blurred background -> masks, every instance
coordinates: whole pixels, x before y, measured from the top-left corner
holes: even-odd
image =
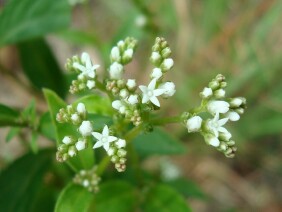
[[[163,37],[169,42],[175,64],[173,71],[167,74],[167,78],[176,84],[177,92],[173,98],[163,103],[162,114],[173,115],[200,104],[199,92],[219,73],[225,75],[228,83],[227,96],[243,96],[247,98],[247,109],[240,121],[228,126],[238,147],[238,151],[234,159],[225,158],[223,154],[206,145],[200,135],[188,135],[186,129],[178,125],[168,126],[175,137],[181,138],[187,147],[187,154],[170,158],[180,169],[183,175],[194,183],[201,195],[193,195],[187,199],[194,211],[282,211],[282,205],[282,82],[282,0],[207,0],[203,1],[193,0],[111,0],[69,1],[68,5],[60,1],[47,1],[43,0],[30,5],[29,14],[23,14],[25,4],[18,2],[17,11],[12,14],[4,10],[6,1],[0,1],[0,64],[0,103],[17,108],[24,108],[34,97],[37,102],[37,109],[42,112],[48,110],[40,89],[47,86],[64,97],[71,78],[63,71],[66,58],[85,51],[90,53],[95,63],[101,64],[100,75],[104,75],[110,60],[108,56],[111,48],[117,41],[131,35],[140,41],[135,58],[127,68],[126,77],[137,79],[140,84],[148,81],[151,68],[149,61],[151,48],[157,35]],[[9,128],[0,128],[0,168],[3,168],[13,160],[23,154],[24,149],[15,138],[9,144],[4,141]],[[39,138],[40,146],[50,145],[46,140]],[[57,73],[56,80],[49,78],[51,72]],[[15,30],[10,29],[12,24],[18,24]],[[34,22],[26,20],[33,18]],[[21,24],[21,19],[27,22]]]

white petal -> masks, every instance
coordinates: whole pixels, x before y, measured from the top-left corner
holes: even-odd
[[[151,99],[147,96],[149,95],[144,94],[142,99],[142,103],[146,103]]]
[[[109,149],[109,143],[104,143],[103,146],[103,147],[107,152]]]
[[[154,96],[153,95],[150,99],[151,102],[155,105],[159,107],[160,107],[160,104],[158,99]]]
[[[154,90],[156,85],[156,79],[155,79],[151,80],[151,81],[148,86],[149,91],[150,90]]]
[[[154,96],[158,96],[162,95],[165,91],[166,90],[161,89],[157,89],[153,91]]]
[[[209,144],[215,147],[218,147],[220,143],[218,139],[218,138],[215,137],[210,139],[210,143]]]
[[[74,69],[75,68],[78,69],[82,72],[85,72],[86,70],[86,68],[80,64],[76,62],[73,64]]]
[[[226,122],[227,124],[228,119],[229,120],[228,118],[224,118],[219,120],[218,121],[219,126],[223,126]]]
[[[225,129],[227,128],[221,127],[220,128],[219,126],[218,131],[224,133],[230,133]]]
[[[101,134],[97,132],[92,132],[92,134],[96,139],[100,140],[102,138],[102,134]]]
[[[110,136],[109,135],[108,140],[109,143],[114,141],[118,139],[116,138],[118,137]]]
[[[94,144],[93,149],[98,148],[104,145],[103,144],[101,141],[98,141]]]
[[[148,88],[146,86],[142,85],[139,86],[140,90],[144,93],[147,93]]]
[[[105,125],[103,129],[103,133],[102,131],[103,136],[108,136],[109,134],[109,129],[107,125]]]

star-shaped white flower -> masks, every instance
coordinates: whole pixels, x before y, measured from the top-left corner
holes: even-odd
[[[105,125],[105,127],[103,129],[102,133],[94,132],[92,134],[97,140],[97,141],[93,147],[94,149],[103,146],[103,147],[107,152],[109,149],[111,141],[112,142],[118,139],[117,137],[111,136],[109,134],[109,129],[107,125]]]
[[[225,133],[229,133],[223,126],[228,120],[228,118],[224,118],[219,120],[219,113],[215,113],[217,114],[215,115],[214,119],[210,120],[207,121],[207,125],[208,129],[212,131],[215,136],[217,137],[219,136],[219,132]]]
[[[96,72],[95,74],[96,69],[100,67],[100,65],[92,65],[92,64],[89,54],[85,53],[83,53],[81,57],[82,62],[85,64],[84,66],[76,62],[73,65],[74,68],[76,68],[82,72],[81,74],[82,76],[86,76],[90,78],[95,78]]]
[[[154,79],[149,83],[148,87],[143,85],[139,86],[139,87],[143,94],[142,103],[148,103],[146,102],[150,101],[155,105],[159,107],[160,107],[160,104],[158,98],[157,100],[157,96],[158,96],[162,95],[165,91],[162,89],[155,89],[156,85],[156,79]]]

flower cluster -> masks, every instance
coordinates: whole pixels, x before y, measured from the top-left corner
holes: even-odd
[[[93,64],[88,53],[84,52],[84,54],[83,52],[80,59],[78,56],[73,56],[72,58],[67,60],[67,62],[65,66],[68,71],[73,72],[77,74],[77,79],[72,81],[72,86],[71,84],[69,92],[73,94],[87,89],[91,90],[91,89],[95,88],[96,82],[96,70],[101,66]]]
[[[92,134],[97,141],[93,147],[94,149],[96,148],[103,147],[109,156],[110,156],[111,160],[115,165],[116,170],[120,172],[126,171],[125,170],[126,166],[125,164],[126,160],[125,155],[126,157],[127,152],[125,149],[126,145],[126,141],[123,139],[121,139],[111,135],[109,129],[107,125],[104,126],[102,133],[94,132],[92,132]]]
[[[73,182],[76,184],[80,185],[84,187],[90,192],[91,192],[95,193],[99,191],[99,189],[98,185],[101,179],[96,173],[96,171],[97,169],[95,165],[92,169],[88,170],[81,170],[77,173],[73,179]]]
[[[148,86],[142,85],[138,86],[142,93],[138,93],[135,79],[130,79],[126,80],[122,79],[122,75],[118,74],[118,78],[117,77],[113,78],[117,80],[108,81],[107,85],[107,89],[111,91],[113,95],[119,98],[119,99],[113,101],[111,106],[115,109],[128,120],[132,122],[136,126],[140,125],[143,121],[146,112],[160,108],[160,103],[158,97],[168,98],[174,95],[175,91],[175,86],[173,82],[167,81],[163,82],[163,75],[173,67],[173,60],[174,59],[170,58],[171,52],[166,41],[162,38],[156,38],[155,43],[152,48],[152,54],[150,59],[154,67],[151,74],[151,80]],[[118,52],[117,47],[114,47],[111,52],[111,56],[112,61],[116,61],[112,59],[113,58],[119,58],[116,53],[112,52]],[[115,73],[122,73],[122,71],[118,72],[116,68],[115,71],[111,71],[111,67],[113,66],[115,62],[110,66],[110,77],[117,76],[117,74],[112,74]],[[121,67],[120,70],[124,70]]]
[[[206,143],[215,147],[220,151],[224,153],[226,157],[234,157],[236,151],[235,142],[231,140],[232,136],[231,133],[223,126],[229,121],[237,121],[240,119],[240,115],[244,113],[244,110],[246,106],[246,99],[242,97],[232,98],[225,98],[225,88],[227,84],[224,76],[219,74],[209,84],[209,86],[204,88],[200,95],[202,99],[201,107],[189,114],[186,123],[187,128],[189,132],[200,132],[204,137]],[[200,113],[208,113],[214,118],[209,118],[204,120]]]
[[[67,160],[68,158],[76,156],[78,151],[84,150],[88,145],[91,139],[91,135],[95,138],[96,142],[93,147],[93,149],[103,147],[111,158],[111,160],[115,165],[116,169],[120,172],[124,171],[126,167],[125,163],[126,161],[125,157],[127,153],[125,149],[126,145],[126,141],[111,135],[109,128],[106,124],[104,127],[102,133],[94,132],[92,124],[87,118],[87,112],[84,104],[80,102],[77,106],[76,110],[74,110],[73,106],[69,105],[65,108],[60,109],[59,113],[57,115],[57,121],[61,123],[70,123],[79,126],[78,130],[80,137],[72,135],[66,135],[62,140],[62,144],[58,145],[57,158],[58,161],[63,162]]]

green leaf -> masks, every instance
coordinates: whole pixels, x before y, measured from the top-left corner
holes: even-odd
[[[18,122],[20,116],[19,112],[9,107],[2,104],[0,104],[0,127],[3,126],[12,126],[16,123]]]
[[[36,104],[34,100],[35,99],[31,100],[27,107],[22,111],[22,118],[26,121],[32,125],[35,123],[36,119]]]
[[[24,72],[32,84],[37,88],[41,90],[43,87],[52,89],[61,96],[64,97],[67,91],[64,77],[62,72],[51,50],[46,42],[42,39],[37,39],[35,40],[27,41],[18,45],[18,48],[21,62]]]
[[[34,202],[34,200],[37,195],[43,181],[43,177],[49,167],[51,163],[51,150],[45,150],[40,152],[36,155],[32,154],[28,154],[20,158],[15,161],[1,173],[0,178],[0,186],[1,190],[0,195],[0,205],[1,211],[9,212],[15,211],[19,212],[30,211]]]
[[[61,193],[57,201],[55,208],[55,212],[76,212],[89,211],[89,208],[93,198],[95,196],[86,189],[81,186],[70,183],[69,185],[65,187],[63,191]]]
[[[5,142],[10,142],[18,133],[19,135],[19,133],[21,129],[22,128],[16,127],[12,127],[9,131],[5,139],[7,141]]]
[[[103,115],[110,115],[114,112],[113,111],[110,100],[107,98],[93,94],[91,95],[85,96],[75,101],[73,104],[76,107],[79,102],[84,103],[87,110],[90,113],[98,114]]]
[[[38,127],[39,132],[43,134],[45,136],[51,140],[56,140],[56,134],[54,125],[52,123],[51,117],[49,112],[45,112],[40,118],[39,125],[39,129]]]
[[[199,186],[195,183],[194,182],[183,178],[181,178],[170,181],[169,181],[165,183],[172,187],[180,193],[185,197],[188,197],[200,199],[206,199],[207,197],[203,192]]]
[[[52,91],[47,89],[43,89],[43,91],[45,98],[47,102],[53,125],[55,128],[57,144],[61,144],[62,139],[67,135],[77,135],[77,129],[74,125],[68,124],[61,124],[56,121],[56,115],[59,110],[66,107],[66,103],[57,95]],[[90,169],[94,164],[94,154],[91,145],[88,146],[90,147],[86,149],[78,152],[77,156],[69,159],[68,162],[71,168],[77,171],[81,169]]]
[[[160,211],[165,212],[177,212],[187,212],[192,210],[189,208],[187,203],[183,197],[173,189],[171,187],[164,185],[161,184],[154,187],[146,194],[146,198],[144,202],[144,207],[143,205],[144,212]]]
[[[30,146],[31,149],[33,153],[38,153],[38,145],[37,140],[39,135],[36,131],[32,131],[31,133]]]
[[[137,200],[136,193],[133,186],[130,184],[126,182],[122,181],[110,181],[100,185],[100,190],[95,196],[94,202],[93,203],[91,207],[91,211],[100,212],[130,212],[135,211],[136,201]]]
[[[88,114],[89,120],[91,120],[93,123],[93,130],[96,131],[102,131],[102,130],[106,124],[107,125],[109,126],[112,125],[113,121],[111,117],[101,115],[97,114]]]
[[[0,46],[15,43],[36,37],[42,36],[48,33],[60,30],[67,27],[70,23],[71,13],[70,6],[67,0],[42,0],[38,1],[30,0],[9,0],[0,15]]]
[[[152,132],[147,134],[144,134],[140,135],[133,140],[133,144],[136,150],[139,154],[147,156],[148,155],[156,154],[161,155],[169,155],[180,154],[185,153],[185,146],[165,132],[160,129],[156,129]]]

